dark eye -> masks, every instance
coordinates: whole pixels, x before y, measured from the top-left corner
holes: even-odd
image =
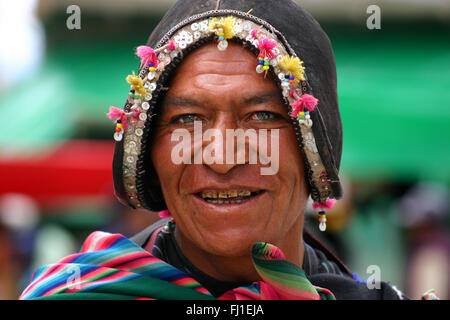
[[[274,113],[267,111],[258,111],[252,113],[249,120],[256,120],[260,121],[269,120],[277,118],[277,115]]]
[[[179,116],[174,119],[173,122],[177,123],[176,122],[184,124],[189,124],[194,122],[195,121],[199,121],[201,120],[197,115],[193,114],[185,114],[180,116]]]

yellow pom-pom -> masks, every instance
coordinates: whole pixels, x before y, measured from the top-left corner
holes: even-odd
[[[135,92],[137,92],[141,97],[145,97],[147,94],[147,88],[146,90],[143,86],[141,87],[136,87],[134,88]]]
[[[283,56],[279,63],[282,68],[287,72],[293,76],[295,77],[295,82],[297,82],[305,80],[304,76],[304,72],[305,68],[302,66],[303,62],[298,57],[290,56]]]
[[[222,25],[222,27],[224,31],[224,38],[226,39],[230,39],[234,37],[234,26],[236,19],[236,18],[230,16],[224,19],[223,18],[221,19]]]
[[[127,76],[126,81],[130,84],[132,89],[136,91],[135,92],[142,96],[144,96],[147,94],[147,90],[143,85],[143,81],[138,75],[137,77],[134,73],[131,75]]]
[[[152,72],[156,70],[155,67],[149,67],[149,71]]]
[[[218,19],[214,17],[215,18],[210,19],[209,26],[208,24],[208,29],[211,31],[215,30],[217,27]]]
[[[213,17],[210,21],[208,28],[211,31],[216,31],[217,36],[223,36],[225,40],[226,39],[230,39],[234,37],[234,30],[236,18],[232,16],[227,16],[229,17],[223,18],[223,17],[219,19]],[[221,32],[218,32],[218,29],[222,29]]]
[[[142,86],[143,84],[143,83],[142,79],[138,76],[137,76],[133,73],[132,75],[128,75],[126,79],[127,82],[132,86]]]

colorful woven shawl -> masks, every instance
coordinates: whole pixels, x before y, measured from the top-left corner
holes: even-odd
[[[98,231],[91,234],[84,243],[80,253],[67,256],[54,264],[46,265],[38,269],[32,277],[32,281],[22,294],[19,299],[59,299],[63,300],[76,299],[80,300],[91,299],[167,299],[171,300],[180,299],[184,300],[215,299],[200,283],[174,267],[155,257],[150,253],[120,234],[112,234]],[[280,299],[313,300],[335,300],[334,296],[329,290],[313,286],[308,280],[301,268],[285,260],[284,256],[280,249],[270,244],[264,243],[257,243],[253,246],[252,255],[254,265],[262,280],[254,283],[247,287],[238,287],[223,294],[219,299],[228,300],[276,300]]]

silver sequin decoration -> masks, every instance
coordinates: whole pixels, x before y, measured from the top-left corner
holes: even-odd
[[[187,44],[186,41],[180,41],[178,44],[181,49],[183,49],[187,48]]]
[[[228,41],[226,39],[221,41],[220,41],[218,45],[218,49],[222,51],[225,51],[227,49],[228,45]]]
[[[262,65],[258,65],[256,68],[256,72],[260,74],[264,72],[263,66]]]
[[[123,134],[120,132],[115,132],[114,135],[114,140],[117,141],[121,141],[123,138]]]

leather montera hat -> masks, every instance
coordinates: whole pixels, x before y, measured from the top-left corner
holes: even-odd
[[[157,118],[160,103],[168,87],[171,76],[186,55],[206,43],[215,42],[219,50],[226,50],[229,41],[241,43],[255,54],[255,71],[262,74],[270,72],[280,88],[286,107],[296,131],[299,145],[305,162],[305,168],[312,199],[317,208],[343,195],[338,175],[342,149],[342,125],[338,107],[336,69],[333,51],[329,39],[320,26],[310,15],[291,0],[179,0],[166,14],[152,33],[146,45],[138,47],[136,53],[141,59],[138,74],[128,76],[127,80],[130,85],[130,91],[123,110],[111,107],[109,115],[118,124],[114,135],[116,142],[113,165],[114,186],[116,195],[122,203],[135,208],[144,208],[155,211],[167,209],[151,160],[150,153],[153,124]]]

